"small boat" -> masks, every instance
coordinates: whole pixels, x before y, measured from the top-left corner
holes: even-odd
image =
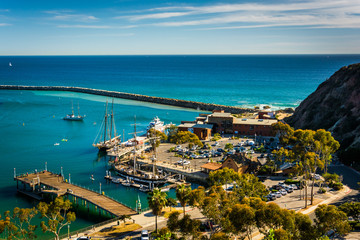
[[[125,181],[123,179],[119,177],[120,178],[112,178],[112,182],[118,184],[122,183],[123,182]]]
[[[124,186],[128,187],[132,184],[127,180],[123,181],[121,184]]]
[[[59,143],[55,143],[54,146],[59,146],[61,144]]]
[[[169,192],[170,190],[170,188],[163,188],[159,191],[164,192]]]
[[[85,115],[83,116],[80,115],[79,110],[79,104],[78,107],[78,115],[76,115],[74,114],[73,103],[72,104],[72,113],[67,115],[63,118],[63,120],[74,121],[82,121],[84,119]]]
[[[9,63],[9,67],[12,67],[12,63],[10,61]]]
[[[133,183],[132,181],[131,186],[136,188],[140,188],[141,185],[134,182]]]
[[[93,175],[91,175],[90,180],[94,181],[95,179]]]
[[[65,139],[65,138],[60,141],[65,142],[69,141],[67,140],[69,139]]]
[[[149,192],[150,190],[148,186],[144,185],[140,185],[140,186],[139,190],[143,192]]]

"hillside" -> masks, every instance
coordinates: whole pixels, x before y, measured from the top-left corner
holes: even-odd
[[[341,152],[342,156],[347,158],[346,161],[349,162],[360,158],[354,155],[360,153],[360,63],[343,67],[324,82],[297,107],[293,115],[284,120],[296,129],[316,129],[323,128],[332,132],[334,137],[341,143]]]

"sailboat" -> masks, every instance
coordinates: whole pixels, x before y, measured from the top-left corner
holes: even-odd
[[[113,101],[112,104],[112,108],[110,116],[110,120],[109,118],[108,109],[108,102],[106,102],[105,115],[97,136],[94,141],[93,146],[99,149],[99,151],[105,151],[116,146],[120,144],[120,135],[117,135],[116,130],[114,119],[113,106]]]
[[[136,134],[139,132],[136,132],[136,118],[135,116],[134,133],[134,137],[132,140],[134,148],[133,153],[134,153],[133,166],[132,168],[130,165],[128,167],[120,166],[115,166],[115,170],[117,174],[124,178],[129,179],[129,181],[133,181],[137,183],[149,186],[148,189],[153,189],[153,188],[166,183],[166,178],[165,176],[156,174],[156,166],[157,165],[153,164],[153,171],[149,172],[137,169],[136,166],[137,166],[136,161],[137,157],[136,152],[137,154],[137,148],[139,144]],[[156,162],[156,154],[155,155],[155,159],[154,159]],[[145,189],[143,185],[142,189]],[[156,152],[156,148],[155,151]]]
[[[72,103],[72,113],[67,115],[63,118],[63,120],[76,121],[82,121],[85,116],[86,115],[82,116],[80,115],[79,110],[79,104],[78,107],[78,115],[76,115],[74,114],[73,101]]]
[[[9,63],[9,67],[12,67],[12,63],[10,61]]]

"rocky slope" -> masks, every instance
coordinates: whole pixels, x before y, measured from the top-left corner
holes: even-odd
[[[334,137],[340,142],[342,151],[343,152],[350,150],[360,152],[360,63],[343,67],[324,82],[295,109],[295,113],[289,118],[284,120],[296,129],[317,129],[321,128],[326,129],[332,132]],[[356,157],[360,160],[360,156]]]

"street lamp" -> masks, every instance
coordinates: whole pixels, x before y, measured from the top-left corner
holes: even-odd
[[[68,226],[68,239],[70,239],[70,223]]]

